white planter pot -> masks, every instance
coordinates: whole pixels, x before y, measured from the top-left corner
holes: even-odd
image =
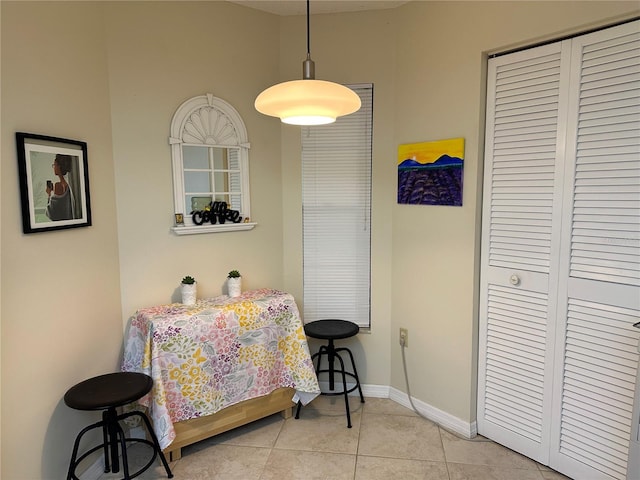
[[[242,279],[243,278],[240,277],[236,278],[227,278],[228,295],[231,297],[237,297],[241,295],[241,283]]]
[[[182,303],[186,305],[192,305],[196,303],[196,292],[197,282],[193,284],[181,284]]]

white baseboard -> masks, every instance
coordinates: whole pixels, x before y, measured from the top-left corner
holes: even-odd
[[[381,385],[362,385],[363,394],[365,397],[378,398],[389,398],[390,388],[389,386]]]
[[[412,397],[413,402],[418,412],[445,429],[449,430],[465,438],[474,438],[477,434],[477,425],[475,421],[470,423],[463,420],[439,409]],[[408,394],[389,386],[389,396],[388,398],[408,408],[412,409]]]
[[[137,426],[129,429],[127,438],[140,439],[147,439],[146,429],[141,426]]]
[[[92,465],[79,476],[80,480],[98,480],[104,473],[104,457],[101,455]]]
[[[475,421],[470,423],[463,420],[428,404],[412,397],[413,403],[420,414],[442,427],[455,433],[465,438],[474,438],[477,434],[477,425]],[[362,384],[361,386],[364,397],[381,398],[387,398],[409,409],[413,409],[410,402],[407,394],[390,386]],[[329,386],[328,382],[321,381],[319,384],[322,391],[329,391]],[[359,396],[357,389],[349,393],[349,396]],[[354,387],[356,383],[351,383],[347,382],[347,389]],[[335,388],[342,389],[341,384]]]
[[[364,397],[381,398],[389,398],[389,386],[377,385],[368,385],[362,384],[361,387]],[[329,392],[329,381],[320,381],[319,385],[322,392]],[[356,389],[348,394],[350,396],[359,396],[359,391]],[[340,382],[335,385],[335,389],[342,392],[342,384]],[[347,382],[347,388],[348,390],[355,387],[355,383]]]

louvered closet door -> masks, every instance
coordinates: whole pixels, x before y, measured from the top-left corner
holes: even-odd
[[[478,431],[482,434],[543,463],[548,463],[549,447],[549,420],[551,413],[551,386],[559,249],[562,163],[559,159],[564,142],[557,132],[566,119],[566,88],[569,76],[562,73],[562,65],[568,62],[570,53],[566,45],[554,44],[492,59],[489,61],[483,223],[479,359]]]
[[[640,21],[573,39],[571,89],[567,127],[566,172],[562,246],[558,317],[560,322],[556,363],[561,366],[555,379],[552,430],[551,464],[577,479],[626,479],[632,415],[638,358],[638,330],[631,325],[640,320]],[[639,470],[629,480],[640,480]]]

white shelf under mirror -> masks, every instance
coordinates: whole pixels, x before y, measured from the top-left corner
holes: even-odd
[[[241,222],[236,224],[232,223],[219,225],[211,225],[175,226],[170,229],[177,235],[188,235],[208,233],[215,233],[237,231],[243,231],[252,230],[258,223],[247,223]]]

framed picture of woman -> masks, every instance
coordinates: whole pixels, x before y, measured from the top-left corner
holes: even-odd
[[[21,132],[17,132],[16,136],[23,225],[23,230],[25,234],[87,226],[91,226],[91,218],[87,150],[87,143],[80,141]]]

